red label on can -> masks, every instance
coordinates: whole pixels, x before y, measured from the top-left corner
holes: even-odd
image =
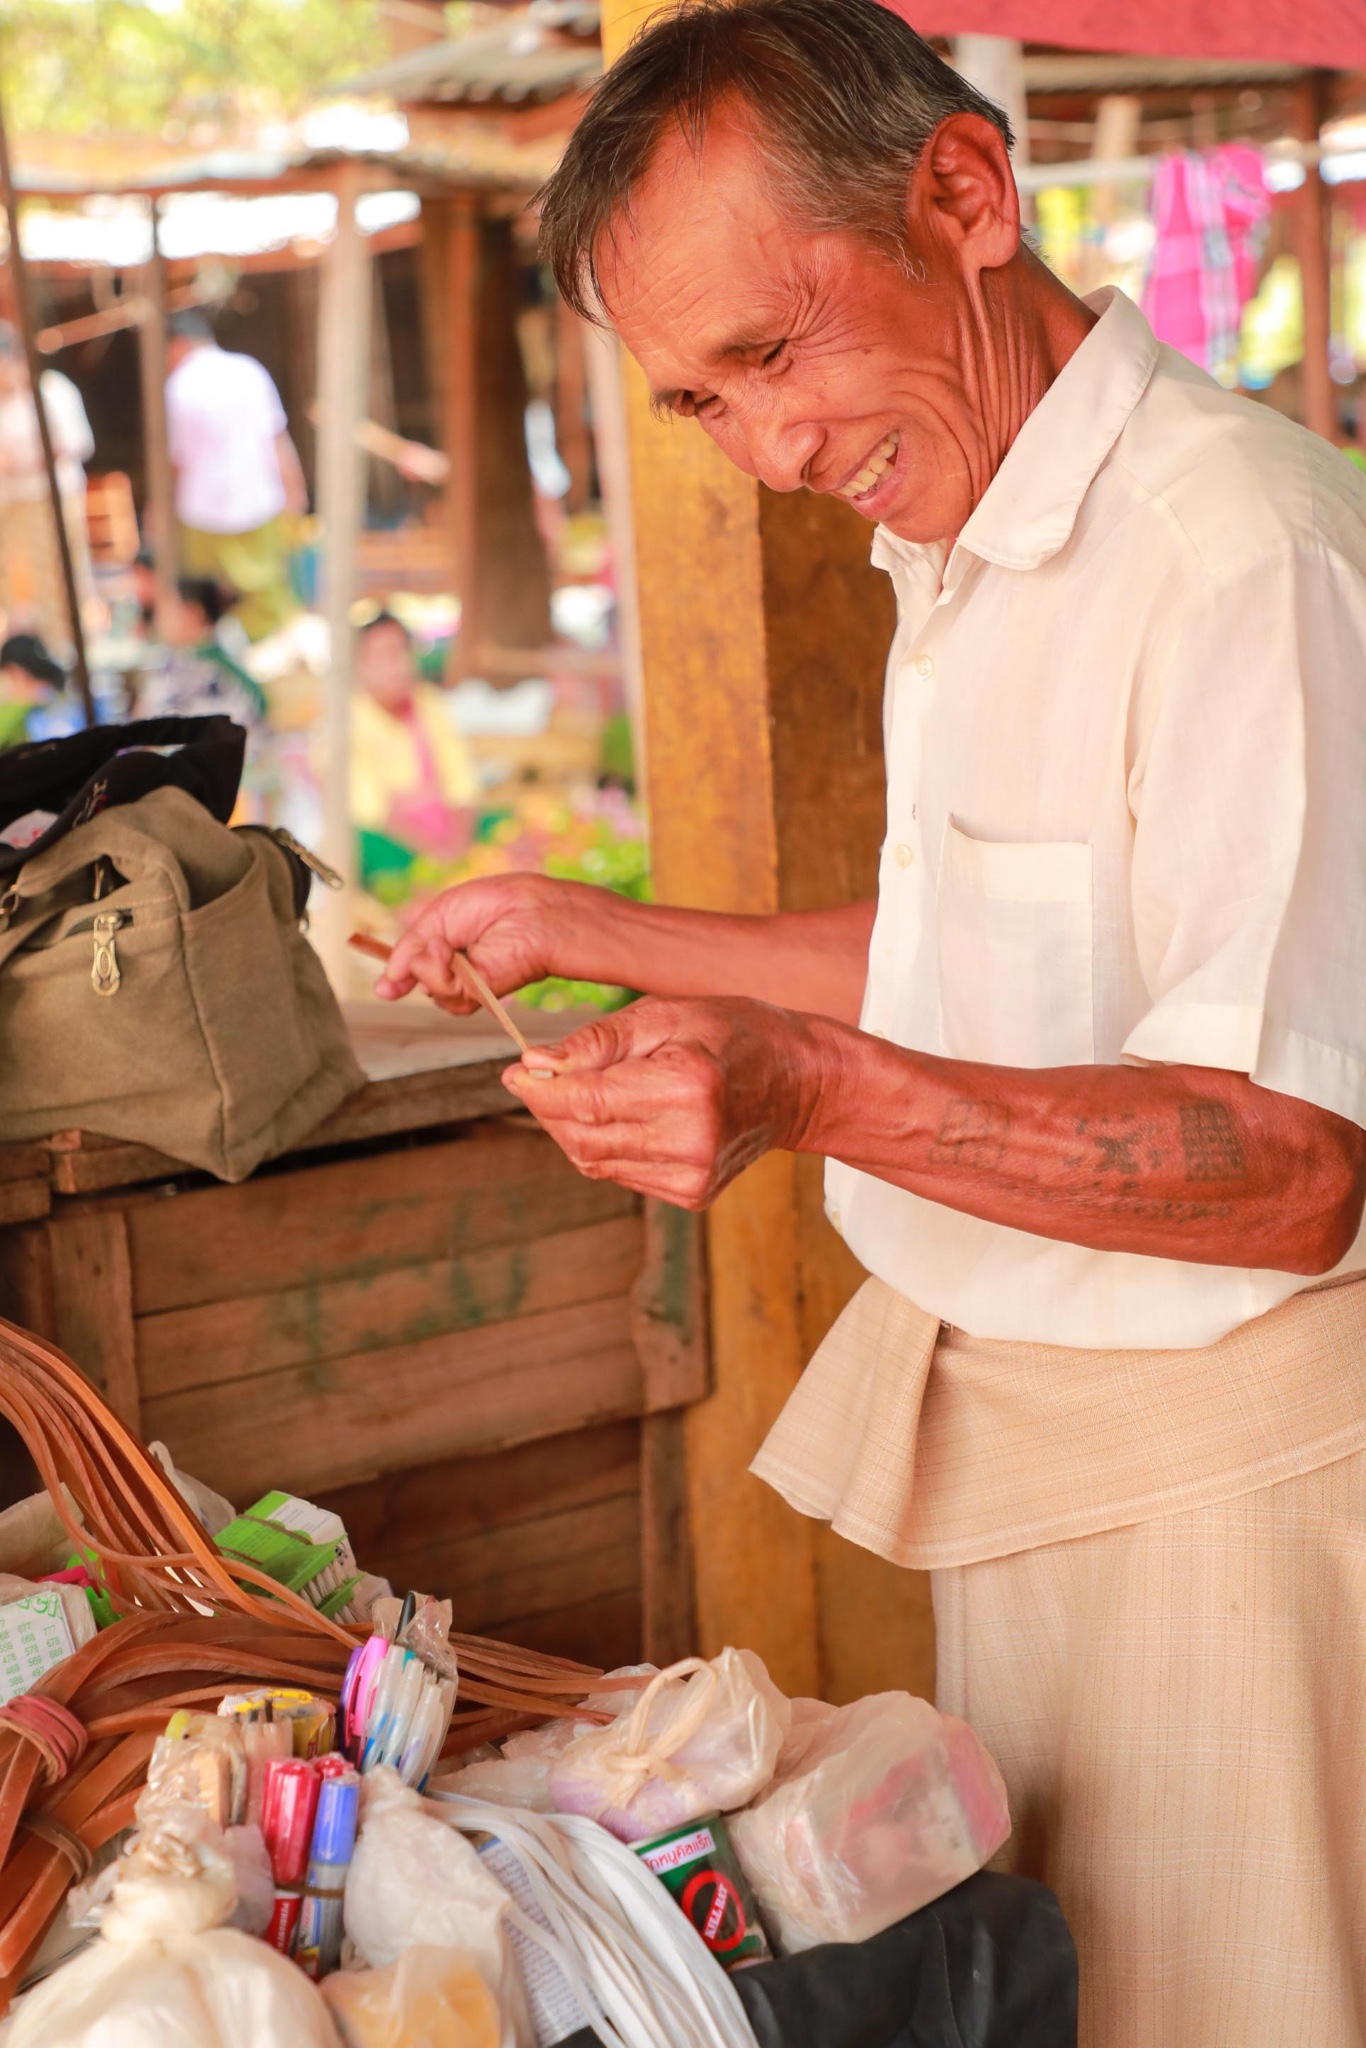
[[[748,1930],[743,1905],[739,1896],[724,1874],[718,1870],[704,1867],[691,1875],[683,1890],[680,1903],[710,1949],[719,1954],[727,1953],[743,1944]],[[714,1888],[714,1896],[699,1918],[698,1905],[699,1896],[708,1885]],[[723,1937],[722,1931],[728,1911],[733,1914],[732,1929]]]

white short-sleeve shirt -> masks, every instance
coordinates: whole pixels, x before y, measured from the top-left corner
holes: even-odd
[[[266,525],[285,508],[286,499],[275,441],[287,428],[286,415],[269,371],[252,357],[206,345],[194,348],[168,377],[165,390],[170,457],[176,471],[176,513],[186,525],[218,535],[246,534]]]
[[[1222,1067],[1366,1125],[1366,480],[1338,451],[1265,407],[1228,392],[1156,339],[1131,301],[1110,292],[1091,300],[1102,316],[1028,420],[952,550],[918,547],[879,530],[873,559],[892,574],[900,610],[884,700],[889,805],[862,1027],[926,1053],[1022,1068],[1153,1061]],[[935,1315],[978,1336],[1100,1348],[1205,1345],[1311,1283],[1300,1276],[1082,1248],[968,1217],[832,1160],[827,1169],[827,1212],[869,1271]],[[1366,1230],[1340,1269],[1366,1267]]]

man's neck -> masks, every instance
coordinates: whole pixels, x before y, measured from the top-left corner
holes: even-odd
[[[980,503],[1024,424],[1095,325],[1099,316],[1055,277],[1038,257],[1023,244],[1008,266],[982,275],[969,303],[973,334],[969,355],[975,368],[977,413],[983,427],[971,511]],[[950,551],[959,535],[956,531],[939,537]]]

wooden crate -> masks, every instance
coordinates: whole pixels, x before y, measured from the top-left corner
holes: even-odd
[[[435,1072],[392,1077],[361,1092],[301,1150],[235,1187],[211,1182],[143,1149],[65,1136],[53,1141],[41,1212],[0,1230],[0,1313],[52,1337],[91,1377],[123,1419],[240,1507],[275,1485],[339,1507],[365,1566],[456,1602],[457,1626],[603,1662],[670,1657],[692,1646],[678,1410],[707,1391],[694,1220],[582,1176],[496,1085],[498,1063]]]

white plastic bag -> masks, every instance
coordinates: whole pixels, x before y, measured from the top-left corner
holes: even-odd
[[[345,1885],[344,1928],[360,1957],[373,1968],[387,1967],[415,1944],[463,1950],[471,1957],[504,2017],[504,2043],[528,2037],[517,1976],[505,1927],[509,1898],[465,1838],[424,1811],[419,1796],[386,1765],[369,1774],[363,1782],[361,1827]]]
[[[429,1789],[532,1811],[550,1812],[556,1809],[550,1786],[550,1773],[555,1763],[573,1743],[604,1725],[595,1720],[559,1718],[509,1736],[498,1750],[487,1744],[461,1761],[459,1767],[434,1779]],[[609,1679],[635,1679],[640,1683],[591,1695],[583,1705],[619,1717],[635,1707],[658,1667],[648,1665],[628,1667],[606,1674]]]
[[[793,1746],[794,1768],[729,1825],[734,1846],[776,1946],[789,1954],[827,1941],[863,1941],[939,1896],[980,1868],[1008,1837],[1011,1823],[1001,1773],[969,1727],[907,1693],[871,1696],[821,1718],[808,1717],[804,1744]]]
[[[632,1710],[610,1725],[579,1737],[552,1767],[549,1787],[557,1811],[589,1815],[626,1842],[642,1840],[714,1811],[728,1811],[753,1798],[769,1781],[792,1718],[790,1704],[773,1685],[761,1660],[751,1651],[726,1648],[712,1661],[689,1658],[655,1675]]]
[[[233,1865],[206,1830],[197,1838],[167,1835],[124,1858],[96,1940],[27,1996],[15,2015],[5,2048],[196,2048],[337,2048],[336,2033],[317,1990],[294,1966],[261,1941],[221,1925],[235,1904]]]

